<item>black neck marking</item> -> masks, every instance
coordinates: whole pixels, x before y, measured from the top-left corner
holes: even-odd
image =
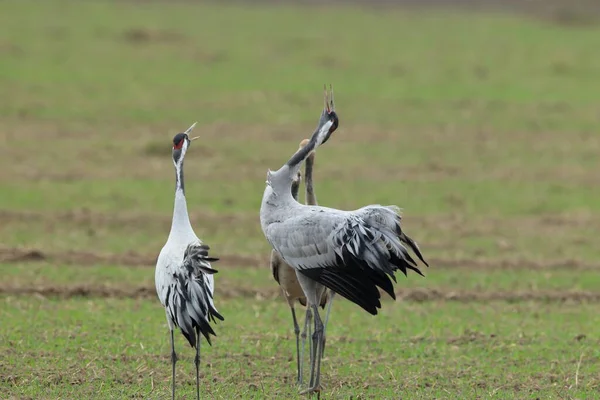
[[[176,164],[176,190],[181,190],[185,194],[184,179],[183,164],[183,160],[180,161],[180,162]]]

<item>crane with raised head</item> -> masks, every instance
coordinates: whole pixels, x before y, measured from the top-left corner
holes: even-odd
[[[325,207],[300,204],[292,196],[291,185],[302,164],[312,152],[328,140],[340,123],[332,100],[323,110],[319,123],[308,144],[298,151],[278,170],[267,172],[267,183],[263,196],[260,212],[261,227],[268,241],[284,262],[296,270],[299,283],[307,300],[307,313],[312,312],[314,320],[311,349],[311,369],[309,386],[300,393],[321,393],[320,368],[323,351],[325,330],[318,309],[324,292],[329,289],[356,304],[372,315],[376,315],[381,307],[379,287],[395,299],[394,287],[392,281],[396,280],[395,273],[399,270],[406,275],[409,269],[423,275],[407,249],[411,249],[423,263],[427,265],[416,242],[406,235],[401,226],[401,217],[397,206],[369,205],[353,211],[346,211]]]
[[[295,309],[295,304],[297,300],[302,306],[306,306],[306,298],[298,281],[295,270],[281,259],[276,251],[272,249],[270,262],[271,270],[274,278],[281,288],[284,296],[290,308],[292,316],[296,341],[297,383],[303,384],[303,373],[302,368],[303,364],[305,343],[307,336],[307,331],[310,331],[309,319],[306,320],[302,336],[302,353],[300,350],[300,330],[297,319]],[[314,190],[312,174],[315,154],[313,151],[305,161],[305,203],[309,205],[317,205],[316,197]],[[292,183],[291,188],[292,197],[298,202],[298,196],[302,176],[299,170]],[[324,308],[327,304],[327,310],[326,315],[329,316],[334,293],[332,292],[323,293],[320,304]],[[298,151],[302,149],[310,140],[305,139],[300,143]]]
[[[219,259],[209,256],[209,246],[203,243],[195,234],[189,219],[185,194],[183,167],[185,155],[192,141],[197,139],[188,136],[196,124],[195,123],[183,133],[179,133],[173,137],[172,157],[175,168],[176,185],[173,217],[169,236],[158,257],[155,272],[155,283],[159,300],[165,309],[170,335],[172,371],[172,398],[175,399],[175,368],[177,360],[174,339],[174,329],[179,328],[191,347],[197,349],[195,358],[197,399],[200,398],[199,376],[200,356],[200,343],[202,335],[211,345],[211,335],[217,336],[210,324],[218,319],[225,320],[217,310],[213,302],[215,269],[210,265]]]

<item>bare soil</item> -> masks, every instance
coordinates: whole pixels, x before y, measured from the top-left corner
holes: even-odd
[[[397,300],[421,303],[450,301],[467,303],[472,302],[490,302],[497,301],[520,302],[526,301],[547,302],[577,302],[600,303],[600,293],[584,291],[567,291],[551,290],[529,291],[487,291],[444,289],[405,288],[396,290]],[[128,287],[99,285],[73,285],[67,286],[55,285],[33,286],[17,286],[9,284],[0,284],[0,294],[7,295],[32,295],[47,298],[67,298],[78,297],[101,298],[156,298],[156,292],[153,286]],[[260,289],[239,287],[234,288],[225,281],[218,290],[217,294],[218,298],[237,298],[276,299],[280,294],[278,287]]]
[[[107,254],[79,251],[57,252],[48,252],[37,249],[9,248],[0,248],[0,263],[48,262],[56,264],[87,266],[92,266],[102,264],[112,264],[130,266],[140,266],[155,267],[157,254],[148,255],[133,253]],[[261,266],[268,265],[268,257],[256,258],[247,256],[231,255],[219,256],[219,264],[241,266]]]
[[[132,252],[119,254],[99,253],[80,251],[53,252],[36,249],[0,247],[0,263],[50,262],[55,264],[76,265],[84,267],[102,264],[111,264],[129,266],[139,266],[154,267],[156,262],[156,254],[140,254]],[[437,268],[455,269],[456,268],[478,270],[486,269],[503,270],[520,270],[524,269],[546,271],[567,269],[572,271],[595,270],[600,270],[600,264],[585,262],[580,260],[570,259],[547,261],[520,259],[506,260],[482,258],[429,258],[428,262]],[[269,259],[268,255],[262,256],[244,256],[232,254],[219,255],[219,265],[253,268],[264,268],[268,265]]]

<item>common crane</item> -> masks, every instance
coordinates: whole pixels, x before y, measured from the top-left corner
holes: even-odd
[[[326,207],[299,204],[292,196],[291,185],[301,166],[311,152],[328,140],[340,123],[332,100],[322,112],[318,127],[307,145],[297,152],[277,171],[269,170],[260,210],[261,227],[267,240],[284,261],[297,271],[297,277],[307,299],[308,307],[314,316],[314,327],[311,350],[311,369],[309,387],[300,393],[321,393],[320,368],[324,340],[324,325],[317,310],[324,292],[327,288],[358,305],[371,314],[376,315],[381,305],[379,287],[395,299],[395,295],[392,280],[396,281],[395,272],[399,270],[406,275],[408,269],[422,275],[407,248],[411,249],[423,263],[427,265],[416,243],[402,231],[398,206],[370,205],[350,212]]]
[[[273,277],[280,286],[283,294],[290,308],[293,320],[296,343],[297,377],[297,383],[303,384],[303,356],[307,334],[310,330],[309,325],[311,319],[306,318],[304,329],[302,333],[302,353],[300,350],[300,330],[297,319],[295,309],[295,304],[297,300],[302,306],[306,306],[306,298],[298,281],[295,270],[284,261],[275,250],[271,250],[271,255],[270,264]],[[305,162],[305,203],[309,205],[317,205],[316,196],[314,192],[312,173],[314,164],[315,152],[312,152],[307,158]],[[324,308],[327,304],[326,320],[327,322],[330,311],[334,293],[330,291],[322,295],[320,306]],[[291,187],[292,197],[298,202],[298,196],[302,176],[299,170],[296,176],[292,183]],[[301,150],[310,140],[304,139],[300,144],[298,150]]]
[[[172,373],[172,398],[175,399],[175,367],[177,359],[174,342],[174,331],[177,326],[191,346],[197,350],[195,358],[197,399],[200,398],[199,380],[200,348],[201,334],[211,344],[211,335],[217,336],[209,323],[224,319],[215,307],[213,300],[214,286],[214,275],[217,271],[212,268],[210,263],[219,260],[208,255],[209,246],[203,243],[195,234],[189,219],[185,195],[183,170],[184,158],[192,141],[199,137],[190,139],[188,135],[197,123],[194,123],[189,129],[174,136],[173,143],[172,157],[176,173],[176,183],[174,207],[171,229],[167,240],[158,257],[155,272],[155,285],[160,302],[164,306],[170,332]]]

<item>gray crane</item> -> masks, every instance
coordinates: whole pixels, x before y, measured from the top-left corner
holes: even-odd
[[[324,343],[324,325],[317,310],[325,290],[329,289],[356,304],[371,314],[376,315],[381,305],[379,287],[395,299],[394,287],[392,281],[396,281],[395,273],[399,270],[406,275],[409,269],[423,276],[407,249],[410,248],[424,264],[428,266],[416,242],[406,235],[401,226],[398,206],[369,205],[353,211],[347,211],[324,207],[299,204],[292,196],[291,185],[301,166],[311,152],[326,142],[340,124],[332,100],[323,111],[317,128],[307,145],[297,152],[277,171],[269,170],[260,210],[261,227],[268,241],[284,262],[296,270],[299,283],[307,299],[307,315],[310,310],[314,317],[314,329],[311,348],[311,369],[309,387],[300,393],[320,393],[320,367]]]
[[[211,344],[211,335],[217,336],[209,323],[224,320],[215,307],[213,300],[214,288],[214,275],[217,271],[211,267],[211,263],[219,260],[208,255],[209,246],[203,243],[196,235],[190,223],[185,195],[183,170],[184,158],[191,141],[198,139],[198,137],[190,139],[188,135],[197,123],[195,123],[183,133],[179,133],[174,137],[172,155],[176,173],[176,185],[173,217],[169,236],[158,257],[155,272],[155,283],[158,297],[166,312],[167,321],[170,332],[172,372],[172,398],[175,399],[175,367],[177,359],[174,341],[174,330],[178,327],[191,346],[197,350],[195,358],[197,399],[200,399],[199,376],[201,334]]]
[[[293,320],[296,343],[297,377],[297,383],[303,384],[303,373],[302,368],[304,357],[305,342],[307,337],[307,331],[310,332],[310,320],[306,318],[304,329],[302,335],[302,353],[300,350],[300,331],[295,310],[295,302],[298,301],[302,306],[306,306],[306,299],[296,276],[296,272],[293,268],[283,261],[276,251],[272,249],[270,262],[271,270],[274,278],[281,288],[284,296],[290,308]],[[315,152],[312,152],[307,158],[305,162],[305,203],[308,205],[317,205],[317,202],[313,184],[312,174],[314,163]],[[324,308],[327,305],[325,324],[326,327],[334,295],[334,292],[328,291],[322,295],[320,306]],[[291,188],[292,197],[298,202],[298,196],[300,184],[302,176],[299,170],[292,183]],[[298,151],[302,149],[310,140],[304,139],[300,144]]]

